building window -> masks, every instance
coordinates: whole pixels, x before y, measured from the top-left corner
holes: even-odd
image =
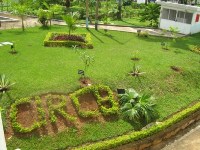
[[[169,9],[167,9],[163,8],[162,13],[162,17],[160,18],[164,19],[168,19],[169,13]]]
[[[186,12],[180,11],[169,9],[167,9],[163,8],[162,13],[162,14],[161,18],[164,19],[170,20],[182,23],[190,24],[192,23],[192,19],[193,15],[192,13],[188,13]],[[199,15],[199,19],[200,21],[200,17]]]
[[[193,13],[185,13],[185,17],[186,21],[185,23],[190,24],[192,23]]]
[[[175,10],[170,9],[169,14],[169,20],[176,21],[176,17],[177,11]]]

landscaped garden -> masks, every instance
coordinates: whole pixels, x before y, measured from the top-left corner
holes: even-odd
[[[124,106],[123,101],[117,93],[117,89],[125,89],[134,88],[141,96],[140,98],[135,91],[130,90],[128,94],[133,94],[131,99],[136,103],[138,99],[145,99],[144,92],[154,97],[154,106],[157,116],[155,116],[156,120],[160,122],[164,121],[170,115],[182,109],[199,100],[200,85],[199,81],[200,69],[200,54],[191,51],[198,48],[198,41],[200,34],[181,38],[174,40],[167,38],[150,36],[146,37],[137,36],[138,34],[113,31],[106,32],[103,30],[96,31],[92,29],[88,30],[81,28],[76,29],[76,35],[90,35],[90,41],[92,45],[92,49],[88,49],[87,46],[82,46],[75,43],[67,45],[71,47],[44,47],[44,41],[48,34],[53,33],[68,33],[68,29],[64,26],[53,26],[49,29],[44,29],[40,27],[28,28],[23,32],[19,29],[14,29],[1,31],[0,41],[9,41],[15,43],[16,54],[9,53],[11,47],[7,46],[1,47],[0,54],[1,60],[0,73],[5,75],[14,85],[7,91],[1,94],[0,104],[5,109],[2,111],[8,149],[13,149],[17,148],[26,149],[66,149],[84,144],[119,136],[142,128],[137,123],[138,120],[129,114],[128,120],[122,116],[129,108]],[[167,49],[163,48],[162,44],[163,42],[168,45]],[[91,58],[92,61],[88,64],[83,60],[90,60],[86,58]],[[85,74],[78,74],[78,70],[83,70]],[[74,38],[84,42],[86,40],[76,37]],[[58,39],[67,38],[62,35]],[[88,82],[90,86],[84,87]]]

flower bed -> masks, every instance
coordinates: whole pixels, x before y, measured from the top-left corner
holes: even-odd
[[[57,32],[49,32],[46,36],[45,40],[44,41],[44,46],[51,47],[60,47],[64,46],[67,47],[71,47],[75,45],[80,46],[82,48],[87,48],[92,49],[93,47],[91,40],[91,35],[89,33],[85,34],[81,34],[77,35],[73,34],[74,35],[68,35],[68,33],[62,32],[61,33]]]

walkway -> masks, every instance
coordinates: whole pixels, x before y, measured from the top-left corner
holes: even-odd
[[[195,128],[190,130],[189,132],[182,136],[178,138],[173,142],[168,144],[167,146],[162,149],[163,150],[200,150],[200,121]]]
[[[118,31],[126,32],[137,33],[137,30],[141,30],[143,32],[148,32],[150,35],[159,36],[171,37],[171,33],[166,31],[164,33],[163,30],[159,29],[141,28],[129,27],[117,26],[113,26],[99,25],[98,28],[100,29],[104,29]],[[19,22],[10,22],[2,23],[0,30],[14,28],[21,28],[21,21],[17,21]],[[40,26],[39,21],[38,23],[38,18],[27,17],[24,22],[25,26],[27,27]],[[0,13],[0,16],[3,16],[15,18],[20,20],[20,18],[14,16],[6,13]],[[66,25],[66,23],[62,21],[52,21],[52,24],[55,25]],[[80,25],[76,25],[79,27],[84,27],[86,26],[82,24]],[[179,34],[176,36],[181,37],[186,35]],[[89,25],[89,28],[94,28],[94,25]]]

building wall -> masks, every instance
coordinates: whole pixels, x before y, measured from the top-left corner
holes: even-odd
[[[191,29],[190,31],[192,25],[178,22],[173,21],[164,19],[160,19],[160,28],[163,29],[169,30],[171,26],[172,27],[176,27],[175,28],[177,27],[179,31],[179,33],[186,34],[190,34]]]
[[[4,134],[3,126],[2,122],[1,113],[0,111],[0,150],[7,150],[6,145]]]
[[[200,19],[199,22],[195,22],[196,18],[196,15],[199,14],[200,14],[200,13],[195,13],[193,18],[191,30],[191,34],[197,33],[200,32]]]
[[[137,2],[138,4],[143,3],[145,3],[145,0],[137,0]]]

